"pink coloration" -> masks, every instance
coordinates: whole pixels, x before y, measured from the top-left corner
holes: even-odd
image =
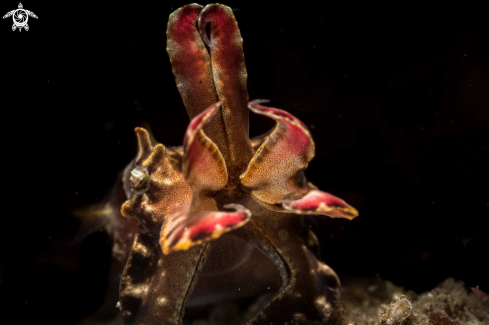
[[[189,125],[185,134],[184,139],[183,145],[185,149],[187,149],[187,145],[190,138],[193,138],[194,134],[202,130],[203,126],[208,123],[213,116],[214,116],[221,106],[221,102],[217,102],[209,107],[201,113],[194,118]]]
[[[343,200],[331,194],[317,190],[311,190],[306,194],[299,198],[294,200],[292,195],[287,196],[282,203],[285,208],[297,213],[308,214],[324,214],[333,217],[352,219],[358,215],[357,211]]]
[[[348,205],[343,200],[339,198],[328,193],[316,190],[312,190],[305,196],[301,199],[296,201],[290,201],[290,207],[295,209],[306,210],[312,210],[317,208],[321,202],[331,207],[345,207]]]
[[[227,48],[218,42],[227,42],[233,39],[234,29],[234,21],[229,18],[228,14],[219,7],[215,6],[210,10],[206,10],[206,12],[200,16],[198,28],[201,36],[207,45],[210,46],[220,47],[222,52],[224,50],[230,50]],[[212,34],[212,39],[209,39],[207,34],[206,29],[207,24],[211,24],[213,29]]]
[[[241,183],[247,187],[252,189],[252,194],[261,201],[268,204],[278,204],[290,191],[287,185],[287,180],[299,171],[305,167],[314,156],[315,147],[308,129],[306,128],[304,124],[292,115],[284,111],[274,108],[264,107],[258,104],[266,101],[263,100],[257,100],[250,102],[249,107],[253,112],[272,118],[277,122],[276,126],[270,135],[266,137],[262,145],[258,148],[245,173],[240,176]]]
[[[275,108],[261,106],[260,103],[267,103],[269,100],[254,100],[249,103],[249,107],[253,112],[270,117],[280,123],[279,127],[287,128],[284,132],[285,138],[281,140],[284,145],[288,146],[289,150],[291,156],[308,156],[312,152],[314,155],[314,146],[310,144],[312,143],[310,133],[306,126],[298,119],[288,112]]]
[[[288,120],[291,124],[296,123],[300,125],[304,129],[308,132],[309,131],[305,124],[301,121],[291,114],[285,111],[276,108],[266,107],[259,104],[269,103],[269,100],[262,99],[258,99],[250,102],[249,104],[249,108],[256,113],[268,116],[275,119],[280,119],[286,121]]]
[[[210,212],[204,211],[195,216],[192,222],[193,223],[189,228],[190,233],[189,238],[193,241],[200,240],[209,236],[216,230],[229,229],[229,230],[239,224],[243,224],[246,220],[247,222],[251,216],[250,212],[239,205],[230,204],[224,208],[235,208],[237,212],[220,212],[222,211]]]
[[[217,191],[226,185],[228,177],[226,165],[222,156],[217,147],[205,134],[202,129],[218,111],[221,106],[220,102],[212,105],[194,118],[191,122],[185,135],[184,142],[183,173],[186,183],[194,187],[194,192],[199,191],[204,189],[208,190]]]
[[[168,24],[167,35],[168,42],[167,49],[172,67],[176,80],[177,86],[182,97],[184,104],[191,119],[219,100],[215,90],[212,67],[209,63],[211,60],[210,56],[196,26],[203,7],[197,4],[192,4],[181,8],[172,15]],[[227,157],[227,150],[225,138],[225,129],[221,112],[217,112],[218,116],[209,123],[205,128],[206,134],[211,137],[220,149],[223,155]]]
[[[149,324],[182,324],[187,303],[192,306],[190,295],[194,289],[205,306],[211,305],[207,298],[212,297],[217,302],[236,298],[237,288],[250,287],[254,290],[243,290],[243,298],[260,300],[270,294],[270,285],[279,291],[241,319],[240,323],[249,325],[282,324],[323,324],[330,319],[339,295],[339,279],[332,270],[319,260],[317,240],[312,232],[304,227],[303,214],[353,218],[359,213],[340,198],[318,190],[306,180],[303,170],[314,156],[315,148],[310,132],[300,120],[284,111],[259,105],[267,101],[256,100],[249,103],[246,85],[247,76],[240,33],[231,8],[218,4],[203,6],[192,4],[178,9],[170,16],[167,32],[167,48],[178,89],[191,120],[181,149],[166,148],[161,144],[152,144],[148,132],[138,128],[139,154],[132,167],[131,175],[143,175],[143,187],[136,177],[129,178],[127,193],[131,195],[122,207],[122,216],[136,218],[149,232],[136,235],[120,285],[120,303],[124,325]],[[270,133],[250,141],[248,133],[248,108],[258,114],[264,115],[276,121],[276,125]],[[259,274],[259,279],[252,280],[253,274]]]
[[[178,224],[172,227],[167,234],[164,234],[161,242],[163,251],[167,254],[175,250],[185,250],[191,247],[211,240],[217,238],[223,234],[230,231],[243,226],[250,220],[251,214],[249,210],[238,204],[229,204],[223,207],[229,209],[235,209],[235,212],[215,211],[200,211],[192,216],[184,216]]]
[[[246,168],[245,162],[249,161],[253,154],[248,137],[249,122],[247,105],[249,100],[246,85],[247,75],[242,47],[242,39],[235,19],[231,9],[221,5],[209,5],[203,9],[198,21],[198,28],[201,36],[208,46],[216,94],[222,103],[222,118],[224,126],[224,135],[226,139],[227,162],[229,168],[236,168],[242,171]],[[208,25],[212,37],[209,41],[206,29]]]

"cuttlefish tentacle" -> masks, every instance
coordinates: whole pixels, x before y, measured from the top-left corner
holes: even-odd
[[[325,215],[334,218],[345,218],[351,220],[358,216],[358,211],[343,200],[329,193],[321,191],[306,179],[302,169],[287,180],[287,187],[292,191],[282,199],[282,207],[287,211],[298,214],[311,215]]]
[[[243,226],[250,220],[251,212],[242,206],[237,204],[224,205],[224,209],[235,209],[231,212],[219,211],[212,211],[202,210],[197,212],[193,215],[187,215],[183,218],[179,218],[180,223],[173,223],[169,222],[163,226],[160,239],[160,243],[165,255],[175,251],[188,249],[193,246],[216,239],[226,233]]]
[[[292,193],[288,195],[283,199],[282,204],[284,208],[298,214],[326,215],[333,218],[345,218],[351,220],[358,216],[358,211],[343,200],[331,194],[321,191],[313,189],[303,195],[296,195],[296,193]]]
[[[206,48],[197,28],[197,21],[203,7],[197,4],[190,4],[178,9],[170,15],[167,30],[167,49],[178,89],[183,100],[184,105],[191,119],[199,114],[213,104],[219,101],[214,82],[210,55]],[[205,126],[205,132],[217,145],[221,151],[224,157],[228,157],[224,123],[221,110],[216,115],[216,117]]]
[[[255,153],[246,170],[240,177],[241,183],[252,190],[252,195],[259,200],[268,204],[275,204],[280,203],[283,198],[291,192],[287,185],[287,180],[300,170],[307,166],[308,162],[314,157],[314,143],[306,126],[300,121],[292,115],[284,111],[274,108],[269,108],[259,105],[268,101],[262,100],[255,100],[249,103],[249,108],[255,113],[267,116],[275,120],[277,123],[274,129],[258,149]]]
[[[311,188],[305,177],[303,170],[314,156],[314,144],[310,132],[304,124],[290,113],[278,109],[261,106],[267,100],[255,100],[249,103],[249,108],[256,113],[273,118],[277,123],[274,129],[266,138],[257,150],[246,171],[240,177],[241,183],[252,190],[252,195],[258,199],[266,207],[272,210],[284,212],[288,211],[299,214],[327,215],[331,217],[352,219],[358,215],[357,211],[343,200],[331,194]],[[283,207],[276,207],[279,203]]]
[[[230,158],[228,164],[232,169],[234,165],[243,171],[253,154],[249,138],[249,115],[247,107],[248,102],[247,83],[247,73],[244,58],[241,35],[233,13],[229,7],[219,4],[210,4],[203,9],[198,20],[198,26],[201,36],[209,47],[214,83],[219,100],[223,103],[222,115],[226,132]],[[207,35],[206,26],[209,25],[210,37]]]
[[[120,301],[122,312],[123,324],[128,325],[150,324],[173,325],[181,325],[185,310],[186,304],[210,251],[212,243],[193,247],[186,251],[175,252],[169,255],[163,254],[158,244],[158,240],[151,234],[137,234],[133,243],[132,252],[128,261],[121,280],[120,291]]]
[[[329,319],[333,310],[333,304],[339,296],[339,279],[332,269],[317,260],[316,256],[309,250],[302,233],[302,228],[296,225],[298,219],[276,218],[272,223],[264,218],[255,218],[250,223],[255,227],[244,227],[238,233],[242,234],[246,239],[271,259],[280,271],[282,281],[282,285],[279,291],[267,305],[247,324],[253,325],[278,324],[283,324],[293,321],[302,321],[323,323]]]
[[[192,188],[193,194],[193,208],[202,208],[204,203],[200,202],[202,196],[208,196],[209,191],[215,192],[225,187],[228,181],[228,173],[225,161],[218,147],[211,139],[207,137],[203,130],[204,125],[209,122],[212,118],[219,110],[221,106],[220,102],[212,105],[194,118],[187,129],[184,139],[184,150],[182,172],[186,183]]]

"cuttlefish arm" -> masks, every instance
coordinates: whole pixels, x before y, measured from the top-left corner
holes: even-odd
[[[269,212],[266,218],[254,217],[250,223],[251,227],[244,227],[237,232],[261,251],[272,260],[279,270],[282,281],[279,291],[272,299],[248,324],[253,325],[284,324],[291,321],[312,323],[316,322],[321,324],[328,321],[334,309],[333,305],[339,297],[339,279],[333,270],[318,260],[314,253],[310,251],[302,233],[298,218],[284,218],[279,215],[271,216]],[[273,222],[269,221],[271,217],[275,217]]]
[[[212,194],[224,188],[228,181],[228,174],[225,161],[216,144],[204,134],[203,127],[215,116],[222,104],[218,102],[199,114],[191,121],[184,138],[184,150],[182,170],[185,181],[192,189],[192,205],[178,217],[174,218],[168,218],[161,229],[160,243],[164,253],[168,254],[173,251],[185,249],[209,241],[219,238],[223,234],[241,227],[249,221],[251,214],[249,210],[238,204],[227,204],[223,208],[235,211],[219,211],[217,204]]]
[[[215,143],[228,163],[229,168],[244,168],[252,155],[252,150],[248,137],[248,97],[246,85],[247,75],[242,47],[242,39],[234,16],[230,8],[219,4],[210,4],[205,7],[195,4],[191,4],[178,9],[170,16],[167,32],[167,48],[178,88],[190,117],[194,118],[208,107],[218,101],[222,101],[222,108],[210,122],[204,128],[205,132]],[[205,31],[209,25],[210,35]]]
[[[249,140],[249,113],[247,107],[248,103],[247,78],[243,49],[243,41],[235,18],[231,8],[220,4],[210,4],[205,7],[201,13],[198,22],[198,28],[202,38],[209,48],[213,77],[217,95],[222,104],[222,114],[229,153],[227,161],[230,168],[243,168],[252,156],[252,150]],[[206,33],[209,26],[210,36]]]
[[[122,312],[123,324],[148,324],[156,322],[160,324],[181,324],[186,303],[196,281],[197,277],[205,262],[210,246],[206,244],[184,251],[178,252],[174,255],[164,255],[158,242],[160,230],[163,223],[167,218],[180,215],[191,206],[192,198],[192,189],[186,184],[181,171],[182,157],[177,153],[168,150],[162,144],[152,145],[149,135],[143,128],[136,128],[139,150],[128,182],[130,186],[131,198],[122,205],[121,212],[123,216],[137,219],[146,230],[146,234],[137,234],[132,245],[132,250],[124,271],[120,286],[120,305]]]
[[[315,189],[305,178],[303,171],[314,156],[315,146],[308,128],[298,119],[286,111],[259,105],[267,100],[255,100],[249,103],[249,108],[254,112],[274,119],[277,123],[274,129],[263,141],[256,151],[246,170],[240,177],[241,183],[250,189],[254,198],[264,206],[274,211],[289,212],[300,214],[307,214],[326,215],[331,217],[352,219],[358,216],[358,212],[344,201],[331,194]]]
[[[178,325],[182,323],[186,304],[209,253],[211,244],[206,244],[194,247],[168,255],[163,254],[156,239],[150,234],[138,234],[134,240],[132,253],[127,263],[120,285],[120,303],[122,311],[123,324],[127,325],[146,324],[159,324]]]
[[[180,8],[175,11],[170,15],[167,30],[167,49],[178,89],[181,95],[185,107],[191,119],[192,119],[213,104],[219,101],[215,87],[210,56],[196,26],[198,21],[199,16],[203,9],[201,5],[195,4],[191,4]],[[216,117],[209,122],[205,127],[206,134],[211,137],[220,149],[224,156],[227,156],[227,148],[224,124],[223,125],[222,111],[218,111]]]

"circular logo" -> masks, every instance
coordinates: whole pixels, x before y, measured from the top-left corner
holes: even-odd
[[[13,17],[13,19],[16,26],[18,27],[22,27],[26,25],[28,20],[28,15],[26,11],[22,9],[18,9],[14,12]]]

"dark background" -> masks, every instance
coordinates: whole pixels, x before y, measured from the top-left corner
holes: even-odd
[[[323,259],[341,275],[378,276],[418,292],[429,290],[449,276],[462,280],[470,287],[478,285],[484,291],[489,291],[489,88],[489,20],[481,8],[432,8],[411,6],[405,3],[387,7],[332,2],[320,7],[309,1],[300,1],[292,6],[279,2],[225,2],[234,9],[241,30],[247,67],[250,99],[271,98],[271,105],[291,112],[309,126],[316,143],[316,155],[305,175],[322,189],[342,197],[361,212],[355,221],[319,218],[315,230],[323,246]],[[103,299],[111,251],[102,232],[93,234],[78,246],[71,241],[79,223],[70,215],[73,208],[100,201],[114,183],[118,173],[137,153],[133,128],[148,122],[157,140],[169,146],[180,145],[189,120],[177,91],[166,51],[166,25],[169,14],[186,2],[169,1],[124,3],[23,1],[24,8],[35,12],[40,19],[29,18],[30,31],[11,32],[12,18],[0,21],[2,148],[2,214],[0,264],[0,308],[4,317],[17,317],[17,323],[42,324],[72,324],[96,309]],[[269,130],[274,123],[264,117],[251,115],[250,136],[255,136]],[[1,15],[17,7],[18,1],[2,1]]]

